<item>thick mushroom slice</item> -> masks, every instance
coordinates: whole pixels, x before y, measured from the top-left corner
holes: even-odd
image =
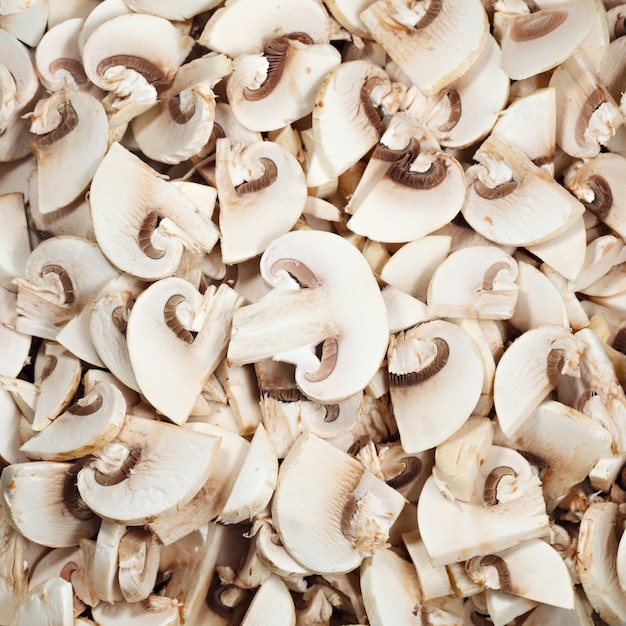
[[[491,135],[474,155],[479,164],[470,167],[466,172],[468,187],[465,204],[462,210],[463,215],[472,228],[491,241],[504,245],[527,246],[544,242],[568,229],[584,211],[584,206],[552,178],[539,168],[517,147],[497,135]],[[551,211],[545,211],[544,206],[551,206]]]
[[[246,147],[241,144],[231,145],[229,139],[223,138],[217,141],[216,158],[216,183],[220,207],[220,221],[222,258],[225,264],[239,263],[262,253],[272,241],[292,228],[301,215],[306,203],[307,191],[305,176],[296,158],[277,143],[268,141],[256,142]]]
[[[137,144],[145,155],[160,162],[175,164],[185,160],[200,152],[210,139],[215,117],[215,95],[212,89],[222,78],[231,72],[232,62],[222,54],[210,54],[181,66],[167,91],[161,94],[159,104],[132,120],[132,131]]]
[[[460,327],[442,320],[433,320],[391,337],[388,354],[388,364],[391,399],[403,449],[410,454],[436,446],[455,432],[470,416],[481,394],[484,372],[481,355],[472,338]],[[458,391],[451,395],[449,389],[456,386]],[[415,405],[421,406],[419,412],[415,412]]]
[[[352,570],[387,541],[390,527],[401,513],[405,500],[399,493],[365,469],[356,459],[309,433],[305,433],[295,442],[280,468],[278,485],[272,501],[272,517],[282,543],[294,559],[308,569],[320,573],[342,573]]]
[[[45,581],[30,591],[17,608],[13,621],[11,622],[12,626],[30,626],[34,624],[41,626],[72,626],[74,622],[73,593],[71,583],[60,577],[54,577]]]
[[[349,203],[349,211],[354,214],[347,224],[352,231],[376,241],[389,242],[403,242],[416,240],[431,233],[451,221],[461,209],[465,196],[465,177],[462,166],[455,158],[440,150],[420,125],[402,115],[395,115],[374,151],[362,178]]]
[[[572,377],[580,377],[579,362],[587,345],[582,339],[574,335],[571,331],[560,326],[544,326],[528,330],[516,339],[503,354],[497,365],[494,383],[494,402],[499,424],[505,435],[511,437],[536,408],[549,392],[557,386],[562,374]]]
[[[51,547],[66,547],[77,546],[81,537],[92,537],[97,531],[100,520],[86,505],[80,497],[76,488],[76,476],[81,466],[61,462],[40,461],[10,465],[3,470],[1,482],[3,505],[13,525],[25,537],[39,544]]]
[[[227,83],[228,100],[234,114],[240,123],[253,131],[272,131],[283,127],[308,115],[313,109],[316,96],[327,73],[341,63],[341,55],[331,44],[314,44],[305,33],[291,33],[270,40],[266,43],[263,55],[242,55],[235,60],[232,74]]]
[[[594,0],[574,0],[566,2],[541,2],[538,10],[527,13],[507,16],[501,37],[500,43],[502,50],[502,67],[511,79],[518,80],[539,74],[555,67],[572,55],[592,29],[596,11]]]
[[[237,309],[233,315],[233,327],[227,355],[230,362],[236,364],[252,363],[271,357],[296,364],[295,380],[300,389],[310,398],[323,403],[339,402],[363,390],[376,373],[384,357],[388,341],[388,328],[384,302],[369,266],[358,250],[340,236],[328,232],[303,230],[289,232],[272,242],[261,258],[261,276],[275,289],[268,296],[253,304]],[[315,354],[316,346],[321,346],[320,357]],[[320,258],[319,249],[326,253]]]
[[[182,278],[171,277],[156,282],[139,295],[130,312],[127,325],[127,338],[129,357],[140,390],[155,408],[177,424],[182,424],[187,420],[195,402],[208,379],[224,356],[231,327],[232,311],[244,301],[236,292],[226,285],[208,288],[203,295],[190,283]]]
[[[228,4],[218,9],[212,14],[198,40],[201,45],[234,58],[243,54],[262,54],[267,41],[293,33],[303,33],[316,43],[328,43],[330,39],[330,20],[324,6],[316,0],[288,0],[280,2],[273,0],[260,6],[256,0],[230,0]]]
[[[211,252],[220,235],[212,220],[199,210],[187,195],[159,176],[157,172],[118,143],[114,143],[100,163],[93,178],[89,199],[95,234],[102,252],[120,269],[140,279],[155,280],[174,274],[181,262],[184,247],[196,251]]]
[[[449,317],[491,319],[510,319],[514,313],[517,302],[519,288],[516,282],[518,275],[518,265],[514,258],[496,246],[471,246],[454,251],[448,256],[434,272],[429,285],[427,299],[430,317]]]
[[[418,526],[429,556],[435,566],[466,560],[472,557],[493,554],[514,546],[524,540],[544,537],[549,534],[549,520],[546,510],[540,481],[525,458],[514,450],[494,445],[481,468],[477,481],[476,497],[471,503],[452,499],[438,488],[434,476],[427,480],[421,493],[417,508]],[[460,518],[468,521],[463,524],[458,524]]]
[[[379,43],[418,89],[429,96],[443,89],[463,74],[477,58],[486,40],[489,28],[487,16],[482,2],[474,0],[459,3],[449,0],[430,2],[422,1],[403,6],[383,0],[377,0],[361,13],[361,18],[370,31],[373,38]],[[454,47],[448,44],[454,40]]]
[[[58,91],[49,97],[38,102],[31,118],[31,131],[38,137],[28,144],[36,155],[38,167],[37,183],[38,187],[38,209],[40,213],[45,214],[66,206],[76,199],[88,186],[100,162],[106,153],[108,146],[108,125],[106,113],[100,102],[88,93],[74,90]],[[58,184],[59,179],[66,182],[62,185]]]
[[[166,515],[187,503],[196,494],[207,479],[216,459],[220,439],[200,433],[196,433],[159,421],[127,415],[126,422],[114,442],[107,445],[78,472],[77,483],[78,489],[85,503],[103,518],[133,526],[143,525],[150,520]],[[142,499],[137,497],[138,491],[145,495]]]

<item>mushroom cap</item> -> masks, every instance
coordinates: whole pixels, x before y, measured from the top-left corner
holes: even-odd
[[[102,474],[93,460],[78,473],[77,483],[82,499],[100,517],[133,526],[143,525],[151,519],[164,516],[187,503],[196,494],[207,479],[216,459],[219,439],[211,436],[192,432],[163,422],[129,415],[114,442],[128,453],[134,453],[136,458],[131,469],[125,469],[124,464],[130,459],[130,455],[124,460],[118,473],[122,473],[121,480],[111,471],[111,480],[107,481],[107,474]],[[138,490],[145,497],[137,498]]]

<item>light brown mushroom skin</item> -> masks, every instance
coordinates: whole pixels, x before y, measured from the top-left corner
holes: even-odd
[[[598,85],[588,96],[579,113],[575,127],[575,136],[576,142],[580,145],[585,145],[585,139],[584,134],[588,126],[591,117],[597,108],[607,101],[605,90]]]
[[[419,371],[400,374],[389,372],[389,384],[393,387],[407,387],[420,384],[431,378],[443,369],[449,358],[449,344],[442,338],[436,337],[432,340],[437,349],[434,359],[426,366]]]
[[[53,75],[58,71],[63,70],[67,71],[78,85],[81,85],[87,83],[88,79],[82,65],[79,60],[63,57],[54,60],[49,65],[48,69]]]
[[[75,301],[75,291],[72,280],[68,272],[61,266],[57,264],[48,264],[42,268],[41,273],[42,277],[51,274],[57,277],[61,285],[64,297],[64,304],[71,306]]]
[[[170,297],[167,301],[164,307],[163,314],[165,323],[170,330],[180,339],[188,345],[191,345],[195,339],[197,333],[189,330],[185,328],[178,318],[177,311],[177,306],[186,300],[183,296],[178,294]]]
[[[483,498],[485,505],[490,506],[494,506],[498,504],[497,493],[498,486],[501,479],[506,476],[517,477],[517,473],[511,468],[506,466],[498,466],[491,471],[485,480]]]
[[[568,14],[566,11],[561,11],[542,10],[523,16],[517,17],[510,31],[509,35],[514,42],[525,42],[540,38],[550,33],[560,26],[567,18]]]
[[[264,167],[264,173],[259,178],[247,181],[240,184],[235,187],[235,191],[239,195],[250,193],[254,193],[266,188],[273,184],[277,178],[278,172],[276,165],[273,160],[263,157],[260,160]]]
[[[79,122],[77,113],[71,103],[66,101],[61,103],[57,109],[61,117],[61,122],[56,128],[49,132],[36,138],[34,142],[38,149],[45,148],[51,146],[66,136],[76,128]]]
[[[148,60],[144,58],[132,55],[122,54],[108,56],[100,62],[97,67],[96,72],[99,76],[103,76],[106,71],[111,68],[117,66],[122,66],[134,70],[140,74],[150,83],[154,85],[163,85],[169,82],[167,77],[159,67]]]
[[[152,259],[160,259],[165,255],[165,251],[154,247],[152,243],[151,238],[160,221],[160,215],[155,211],[150,211],[146,216],[139,228],[137,235],[137,242],[140,249],[147,256]]]
[[[594,195],[594,199],[589,202],[582,201],[588,211],[594,214],[600,221],[604,221],[607,217],[613,204],[613,196],[611,188],[607,180],[603,177],[597,174],[593,174],[587,179],[586,184],[592,191]]]
[[[94,473],[94,478],[97,483],[103,486],[111,486],[119,484],[128,478],[131,471],[139,461],[141,458],[143,453],[142,449],[137,448],[135,449],[131,449],[126,459],[117,471],[111,474],[105,474],[97,470]]]

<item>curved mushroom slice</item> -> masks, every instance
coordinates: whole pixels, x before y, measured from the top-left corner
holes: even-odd
[[[400,494],[365,469],[356,459],[309,433],[304,433],[296,442],[280,467],[278,484],[272,503],[272,517],[282,543],[294,559],[310,570],[320,573],[344,573],[358,566],[364,557],[369,556],[387,541],[390,528],[401,512],[405,501]]]
[[[123,0],[104,0],[97,3],[87,11],[83,17],[85,22],[79,33],[78,44],[81,55],[86,41],[89,37],[96,29],[107,21],[121,15],[130,15],[132,12]],[[70,5],[74,2],[85,2],[85,0],[72,0],[65,5]],[[59,23],[66,20],[62,19]],[[50,4],[52,0],[48,0]]]
[[[122,394],[112,383],[96,382],[91,388],[85,388],[85,396],[69,407],[42,431],[30,439],[20,449],[31,458],[58,461],[77,459],[92,453],[108,443],[117,435],[123,424],[126,412],[126,403]]]
[[[549,519],[547,515],[539,478],[534,474],[527,460],[514,450],[493,445],[477,479],[477,495],[474,501],[467,502],[451,499],[438,488],[433,476],[426,481],[418,502],[418,524],[423,541],[434,566],[466,560],[471,557],[493,554],[514,546],[525,540],[544,537],[549,534]],[[466,519],[467,523],[459,525],[459,519]]]
[[[36,324],[40,323],[54,335],[56,331],[76,315],[95,298],[104,285],[118,274],[114,267],[108,262],[97,245],[84,239],[71,236],[60,236],[41,241],[29,255],[23,278],[17,278],[17,309],[19,315]]]
[[[504,245],[524,246],[542,243],[567,230],[584,211],[584,206],[552,178],[534,164],[521,150],[497,135],[491,135],[474,155],[479,164],[471,166],[466,173],[469,185],[462,214],[473,229],[491,241]],[[544,206],[551,206],[551,211],[545,211]]]
[[[272,241],[292,228],[302,213],[305,206],[307,194],[306,181],[300,164],[286,149],[273,142],[256,142],[246,147],[237,144],[231,147],[229,139],[218,139],[216,154],[216,184],[219,198],[222,259],[227,264],[239,263],[262,253]]]
[[[485,43],[489,28],[487,16],[483,4],[478,0],[470,0],[461,4],[448,0],[412,3],[411,7],[391,4],[384,0],[378,0],[361,13],[361,18],[370,31],[372,36],[386,51],[419,90],[429,96],[443,89],[464,73],[476,59]],[[451,41],[455,42],[453,48],[447,44]]]
[[[193,46],[193,38],[184,34],[169,21],[157,16],[144,14],[117,15],[102,23],[91,32],[82,49],[82,60],[86,75],[93,84],[111,93],[106,100],[113,116],[109,124],[114,127],[126,122],[155,104],[157,97],[156,86],[170,83]]]
[[[622,237],[626,236],[626,203],[623,199],[622,187],[623,183],[623,172],[626,165],[626,157],[612,153],[602,153],[584,162],[573,177],[567,182],[567,186],[584,204],[586,208],[605,224],[619,233]]]
[[[133,526],[143,525],[149,521],[166,515],[187,503],[199,490],[208,477],[216,459],[219,440],[212,436],[196,433],[154,420],[132,416],[128,416],[122,429],[115,440],[100,451],[78,474],[77,481],[78,489],[85,503],[103,518]],[[144,494],[145,498],[136,498],[138,489]]]
[[[518,264],[511,256],[496,246],[471,246],[454,251],[436,269],[429,284],[427,299],[430,317],[450,317],[492,319],[511,319],[517,303],[519,286],[515,282],[518,277]]]
[[[449,322],[434,319],[391,338],[388,353],[388,364],[391,399],[403,449],[409,453],[415,453],[438,445],[458,429],[471,414],[481,394],[484,372],[481,356],[473,340],[463,329]],[[459,383],[464,386],[451,396],[448,389]],[[415,405],[420,406],[419,414],[415,413]]]
[[[86,92],[68,90],[55,93],[48,98],[39,101],[35,107],[31,121],[31,131],[38,137],[28,144],[36,155],[38,167],[38,211],[43,214],[54,211],[67,205],[78,197],[88,186],[100,162],[106,153],[108,146],[108,125],[106,113],[98,100]],[[62,185],[58,184],[59,179],[66,182]]]
[[[198,209],[187,195],[159,176],[158,173],[118,143],[114,143],[96,170],[90,189],[90,204],[95,234],[102,252],[122,270],[140,279],[155,280],[174,274],[181,262],[184,247],[194,251],[211,252],[220,234],[211,219]]]
[[[131,528],[124,534],[119,543],[119,571],[118,575],[120,590],[125,600],[130,603],[145,600],[151,593],[155,585],[159,567],[160,545],[156,537],[149,531],[142,528]]]
[[[260,270],[264,280],[274,288],[274,292],[254,304],[239,308],[233,313],[233,327],[227,354],[229,362],[236,364],[250,363],[273,357],[296,365],[295,382],[309,398],[327,404],[341,401],[363,390],[380,367],[388,342],[388,329],[384,302],[368,264],[355,247],[337,235],[321,231],[302,230],[289,232],[272,242],[261,258]],[[321,357],[317,357],[313,349],[321,343]],[[318,255],[320,249],[326,251],[323,256]]]
[[[516,80],[530,77],[555,67],[571,56],[592,29],[595,16],[595,0],[572,0],[574,1],[541,3],[542,8],[528,14],[509,16],[500,41],[502,52],[502,67],[512,80]]]
[[[177,626],[181,625],[179,603],[174,599],[157,595],[152,595],[142,601],[133,603],[121,602],[110,604],[103,602],[92,608],[93,616],[99,626],[116,626],[123,623],[130,624],[134,626]]]
[[[11,624],[15,626],[28,626],[34,624],[42,626],[71,626],[74,622],[73,593],[71,583],[60,577],[55,577],[47,580],[31,590],[28,594],[20,603],[16,610],[15,616]]]
[[[583,589],[589,601],[601,618],[610,624],[621,624],[626,613],[626,597],[619,584],[616,561],[618,546],[617,530],[619,513],[617,504],[612,502],[595,502],[590,505],[585,512],[580,523],[577,552],[578,569]]]
[[[264,519],[259,521],[260,525],[254,539],[258,556],[261,561],[269,571],[285,579],[294,579],[299,577],[303,578],[312,574],[311,570],[304,567],[294,560],[281,542],[275,530],[270,521]]]
[[[146,398],[155,408],[176,423],[181,424],[186,421],[207,380],[224,356],[230,331],[232,312],[242,301],[241,297],[226,285],[208,288],[202,296],[191,283],[181,278],[171,277],[155,283],[139,295],[130,312],[127,325],[127,338],[129,357],[139,387]]]
[[[3,469],[1,482],[3,505],[13,525],[25,537],[39,544],[51,547],[66,547],[77,546],[81,537],[90,537],[96,534],[100,520],[83,502],[76,489],[76,476],[81,466],[61,462],[39,461],[11,465]]]
[[[82,61],[78,43],[78,36],[84,21],[82,18],[73,18],[65,21],[47,30],[35,50],[35,64],[43,86],[50,92],[54,92],[69,89],[79,89],[83,86],[90,87],[88,80],[82,65]]]
[[[576,158],[591,158],[598,155],[602,147],[607,145],[624,119],[618,107],[605,86],[590,67],[585,57],[580,54],[575,54],[555,69],[550,81],[550,86],[555,88],[557,103],[557,142],[564,152]]]
[[[271,574],[261,585],[256,592],[248,609],[241,622],[241,626],[296,626],[296,612],[293,599],[285,583],[275,574]]]
[[[551,390],[557,386],[562,374],[572,377],[580,377],[579,362],[587,345],[584,341],[567,329],[557,326],[544,326],[529,330],[516,339],[503,354],[497,365],[494,383],[494,402],[499,424],[505,435],[511,438]]]
[[[370,62],[361,60],[342,63],[328,73],[319,90],[313,110],[312,124],[316,153],[323,170],[330,179],[343,173],[365,155],[379,140],[384,131],[382,115],[378,108],[393,91],[391,81],[384,70]]]
[[[312,112],[316,96],[327,73],[341,63],[341,54],[330,44],[314,44],[307,34],[291,33],[270,40],[266,43],[263,55],[244,55],[235,59],[233,72],[227,83],[228,100],[234,114],[240,123],[252,130],[263,131],[276,130],[304,117]]]
[[[206,56],[192,61],[180,67],[167,91],[161,94],[159,104],[132,120],[132,131],[138,146],[146,156],[161,162],[175,164],[185,160],[200,152],[210,139],[215,117],[215,95],[212,89],[222,78],[231,72],[232,63],[224,54]]]
[[[494,554],[476,557],[469,560],[465,566],[468,573],[476,582],[481,583],[488,589],[496,589],[542,603],[567,609],[574,609],[574,587],[566,565],[558,552],[545,541],[533,538],[518,545]],[[536,568],[536,563],[541,563],[541,568]]]
[[[156,2],[153,0],[125,0],[126,5],[135,12],[142,13],[147,13],[159,16],[169,20],[178,21],[187,20],[199,14],[214,8],[220,4],[220,0],[179,0],[174,7],[168,0],[159,0]]]
[[[24,204],[24,195],[20,192],[15,192],[0,195],[0,286],[5,290],[15,291],[16,287],[13,279],[24,274],[31,248]]]
[[[266,41],[297,32],[305,33],[316,43],[328,43],[330,39],[330,21],[324,6],[316,0],[288,0],[281,2],[271,1],[260,7],[255,0],[231,0],[227,5],[216,10],[211,16],[198,40],[201,45],[234,58],[243,54],[259,54],[263,52]]]

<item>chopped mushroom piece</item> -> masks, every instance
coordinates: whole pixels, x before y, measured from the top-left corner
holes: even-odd
[[[14,620],[10,623],[14,626],[31,626],[35,623],[39,626],[72,626],[74,622],[73,599],[72,584],[60,577],[54,577],[45,581],[30,591],[17,608]]]

